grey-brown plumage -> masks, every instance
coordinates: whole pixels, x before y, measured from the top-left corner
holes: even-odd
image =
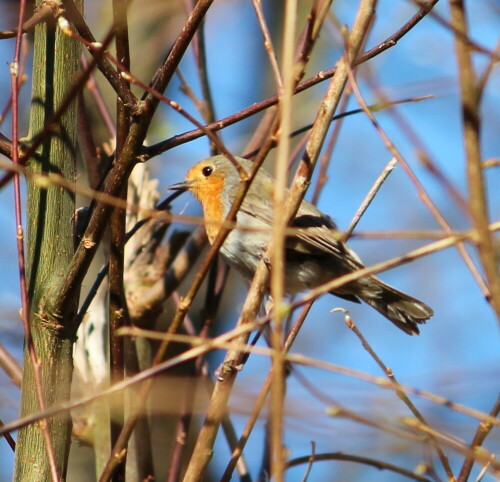
[[[364,267],[358,256],[343,242],[338,239],[334,222],[309,202],[303,200],[292,225],[299,232],[286,240],[285,288],[288,293],[295,293],[314,288],[342,275],[356,271]],[[220,252],[227,262],[238,270],[247,278],[251,278],[271,241],[271,228],[273,221],[273,193],[275,181],[265,170],[260,169],[251,185],[237,215],[236,228],[231,231],[221,248]],[[171,187],[175,189],[189,189],[203,205],[205,224],[209,240],[213,241],[234,200],[239,183],[238,171],[226,157],[220,155],[203,160],[190,169],[185,182]],[[432,309],[422,302],[386,284],[374,276],[368,276],[347,284],[331,293],[337,296],[355,302],[363,301],[371,306],[408,334],[419,334],[418,324],[423,323],[433,315]],[[244,158],[236,158],[248,172],[253,164]]]

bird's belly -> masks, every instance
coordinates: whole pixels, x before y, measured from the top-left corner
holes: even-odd
[[[284,279],[286,293],[292,294],[311,289],[332,279],[344,273],[333,265],[326,256],[303,255],[293,250],[286,250]],[[236,269],[246,278],[251,280],[260,261],[265,255],[270,242],[270,236],[262,233],[257,234],[247,231],[232,230],[221,248],[220,253],[228,264]]]
[[[238,270],[245,278],[250,279],[252,278],[258,265],[264,255],[269,240],[262,236],[255,236],[254,233],[247,231],[241,231],[234,229],[228,236],[220,249],[220,253],[228,264]]]

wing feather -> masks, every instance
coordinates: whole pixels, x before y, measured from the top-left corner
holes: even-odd
[[[355,270],[363,267],[361,260],[345,243],[340,240],[340,233],[332,219],[319,211],[314,205],[304,201],[301,206],[297,215],[291,226],[296,229],[296,233],[287,239],[287,249],[294,250],[300,253],[305,254],[332,256],[344,263],[349,270]],[[271,228],[273,211],[271,206],[267,209],[262,209],[261,204],[262,200],[257,193],[251,190],[247,195],[240,210],[249,216],[255,218]]]

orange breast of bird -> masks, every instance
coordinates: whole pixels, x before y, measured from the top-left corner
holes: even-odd
[[[226,214],[224,203],[224,180],[222,176],[214,174],[210,178],[196,186],[193,193],[201,203],[203,208],[206,232],[210,243],[213,243],[222,225]]]

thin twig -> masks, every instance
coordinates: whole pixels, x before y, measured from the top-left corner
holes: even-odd
[[[93,72],[91,72],[85,85],[95,103],[97,109],[103,121],[105,127],[110,138],[116,138],[116,126],[111,114],[107,106]],[[82,65],[84,69],[88,69],[88,61],[83,53],[82,55]]]
[[[389,379],[395,386],[395,392],[397,395],[409,409],[413,414],[422,424],[429,425],[423,416],[417,408],[402,389],[392,370],[388,367],[384,363],[371,346],[348,314],[345,314],[345,321],[348,327],[353,331],[360,341],[365,349]],[[447,457],[440,445],[438,440],[432,434],[428,434],[428,439],[436,451],[449,481],[455,480],[454,476]]]
[[[255,11],[256,16],[264,41],[264,48],[267,54],[278,90],[278,92],[283,92],[283,82],[275,51],[274,50],[270,33],[262,9],[262,4],[261,0],[252,0],[252,4]]]
[[[6,440],[13,452],[15,452],[16,447],[16,443],[13,438],[9,432],[6,432],[6,433],[2,435],[4,436]],[[4,426],[4,425],[1,419],[0,422],[0,428]]]
[[[316,455],[316,443],[313,441],[311,441],[311,453],[308,457],[308,460],[305,474],[304,475],[301,480],[301,482],[307,482],[307,481],[312,470],[313,465],[315,461]],[[287,462],[287,468],[293,466],[291,465],[292,461]]]
[[[477,88],[478,94],[479,99],[481,99],[483,95],[489,79],[494,71],[495,67],[497,66],[500,61],[500,42],[498,42],[495,48],[495,56],[492,56],[488,64],[481,75],[479,76]]]
[[[350,96],[350,89],[346,89],[339,110],[340,114],[335,115],[332,119],[332,124],[335,120],[339,120],[334,125],[326,149],[319,162],[320,166],[319,167],[317,180],[311,200],[312,203],[316,205],[322,190],[328,179],[327,174],[327,170],[331,160],[334,148],[337,142],[340,132],[342,124],[341,119],[344,118],[343,114],[347,114],[346,109]]]
[[[392,158],[385,167],[365,197],[365,198],[356,212],[348,227],[344,233],[344,238],[345,240],[349,239],[357,225],[359,221],[368,208],[371,203],[384,182],[391,173],[395,167],[397,163],[396,158]]]
[[[371,466],[379,470],[387,470],[403,476],[413,480],[424,482],[431,482],[429,478],[398,466],[379,460],[357,455],[353,455],[338,452],[334,453],[324,453],[314,454],[314,462],[325,461],[347,461]],[[289,468],[304,464],[309,464],[312,456],[298,457],[287,462],[287,468]]]
[[[205,45],[205,22],[202,20],[193,39],[193,50],[195,54],[196,63],[198,72],[198,76],[200,81],[203,100],[201,108],[201,113],[206,123],[214,122],[216,118],[213,98],[208,76],[207,57]],[[210,148],[211,154],[215,155],[218,151],[215,144],[211,141]],[[194,7],[194,0],[189,0],[192,10]]]

